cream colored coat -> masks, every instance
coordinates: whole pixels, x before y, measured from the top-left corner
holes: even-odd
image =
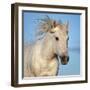
[[[39,76],[37,77],[42,76],[53,76],[57,75],[59,64],[57,57],[56,58],[55,54],[59,56],[65,55],[66,57],[68,53],[67,52],[67,43],[68,37],[67,30],[68,24],[64,24],[62,25],[56,25],[58,26],[53,25],[56,26],[52,29],[50,30],[52,31],[47,31],[47,32],[43,39],[39,40],[37,40],[34,44],[26,46],[24,49],[24,77],[32,77]],[[57,36],[59,40],[58,41],[56,40]]]
[[[58,68],[58,61],[56,57],[55,58],[53,51],[54,53],[54,48],[52,48],[53,46],[51,45],[53,45],[51,40],[49,40],[53,38],[49,37],[46,37],[48,38],[44,38],[43,40],[38,40],[35,44],[26,46],[24,49],[24,77],[28,77],[39,76],[55,76],[57,74]]]

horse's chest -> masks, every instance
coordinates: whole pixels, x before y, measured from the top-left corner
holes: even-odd
[[[46,69],[49,71],[53,69],[57,69],[57,65],[58,65],[56,60],[51,60],[53,61],[45,61],[44,63],[42,62],[41,66],[43,70]]]

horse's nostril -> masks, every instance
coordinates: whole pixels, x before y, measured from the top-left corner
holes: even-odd
[[[63,60],[65,60],[69,61],[69,56],[61,56],[60,58]]]

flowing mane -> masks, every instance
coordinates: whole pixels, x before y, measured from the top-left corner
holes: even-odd
[[[62,21],[60,20],[58,21],[54,20],[47,15],[43,18],[42,19],[38,19],[39,21],[39,23],[36,35],[41,35],[48,32],[49,31],[54,28],[57,24],[62,25]]]

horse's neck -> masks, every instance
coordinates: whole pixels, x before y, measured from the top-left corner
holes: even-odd
[[[52,39],[50,36],[46,35],[44,39],[43,40],[41,51],[42,57],[46,59],[52,59],[54,56],[54,51]]]

